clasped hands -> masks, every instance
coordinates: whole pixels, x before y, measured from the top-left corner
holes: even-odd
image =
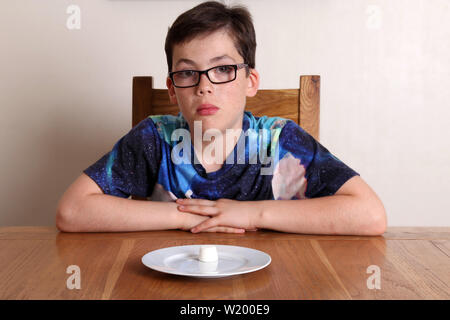
[[[257,229],[255,224],[258,214],[257,204],[254,202],[231,200],[232,199],[207,200],[203,199],[176,199],[177,210],[186,214],[183,220],[183,225],[181,229],[185,230],[189,230],[194,233],[203,232],[215,232],[238,233],[243,233],[246,231],[256,231]]]

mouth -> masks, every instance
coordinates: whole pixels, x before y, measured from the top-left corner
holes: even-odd
[[[212,115],[216,113],[219,109],[217,106],[210,104],[203,104],[199,106],[198,107],[196,111],[198,115]]]

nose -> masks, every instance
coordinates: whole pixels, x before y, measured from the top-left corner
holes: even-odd
[[[197,94],[203,95],[203,94],[207,93],[211,93],[213,92],[213,88],[212,84],[206,74],[202,74],[200,77],[200,81],[197,87]]]

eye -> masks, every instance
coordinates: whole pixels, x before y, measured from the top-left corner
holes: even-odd
[[[231,66],[220,66],[215,69],[215,71],[218,73],[230,73],[235,69]]]
[[[195,72],[191,70],[184,70],[186,71],[181,71],[176,73],[177,76],[183,78],[188,78],[194,76]]]

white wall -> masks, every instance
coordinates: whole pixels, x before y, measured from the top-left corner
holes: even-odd
[[[449,206],[450,176],[449,120],[450,114],[450,0],[340,0],[260,1],[225,1],[246,4],[253,15],[257,36],[257,53],[256,66],[262,77],[261,88],[296,88],[300,74],[321,74],[321,143],[339,158],[359,172],[378,194],[385,204],[390,226],[450,226]],[[113,144],[131,128],[131,78],[136,75],[154,75],[156,88],[164,88],[167,69],[164,46],[167,29],[178,15],[202,1],[50,0],[10,0],[0,2],[0,166],[2,182],[0,186],[0,225],[53,225],[57,200],[74,179],[88,166],[112,148]],[[81,30],[70,30],[65,26],[69,15],[66,10],[73,3],[81,8]]]

